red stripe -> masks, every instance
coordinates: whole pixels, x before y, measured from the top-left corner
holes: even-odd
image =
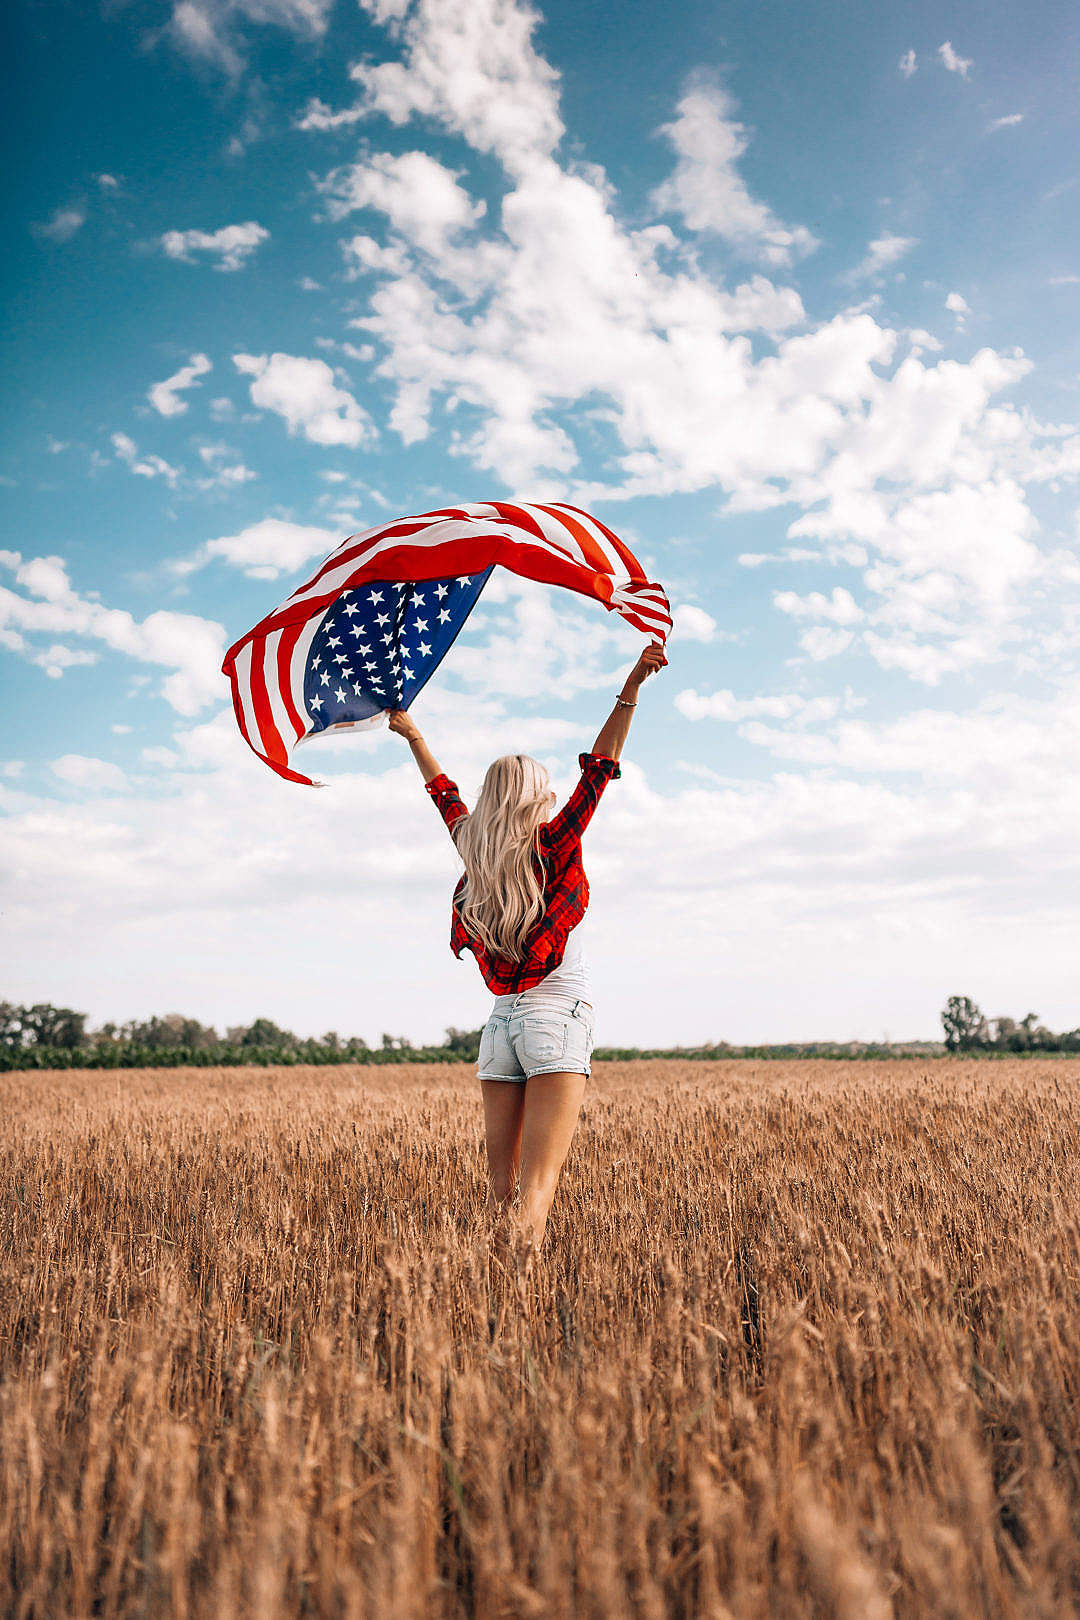
[[[250,737],[245,720],[235,671],[230,671],[230,676],[234,711],[242,736],[255,755],[284,779],[303,785],[317,786],[313,780],[270,758],[254,745]]]
[[[554,517],[565,526],[578,543],[588,562],[596,572],[611,577],[610,561],[601,551],[589,533],[568,510],[560,510],[557,506],[540,504],[538,509]]]
[[[261,740],[269,758],[285,763],[288,757],[287,749],[274,721],[267,689],[263,662],[266,648],[265,638],[253,645],[250,666],[250,688],[253,706]]]
[[[576,508],[567,508],[587,518],[599,528],[614,547],[633,580],[645,580],[644,571],[634,555],[620,538],[602,522],[592,514]]]
[[[298,738],[307,729],[296,708],[291,689],[291,666],[294,649],[303,629],[303,624],[298,624],[283,631],[277,647],[277,675],[279,691],[287,713]]]

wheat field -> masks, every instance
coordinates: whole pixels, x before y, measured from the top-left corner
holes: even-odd
[[[20,1620],[119,1617],[553,1620],[950,1617],[1065,1617],[1080,1611],[1080,1061],[633,1062],[596,1065],[535,1270],[499,1258],[484,1213],[482,1107],[472,1066],[32,1073],[2,1075],[3,1218],[0,1269],[0,1612]]]

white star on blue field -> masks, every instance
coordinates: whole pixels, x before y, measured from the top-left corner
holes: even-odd
[[[437,669],[476,602],[491,572],[490,568],[479,573],[426,582],[421,586],[397,583],[346,590],[323,619],[310,645],[303,692],[308,707],[315,715],[313,730],[320,733],[336,727],[347,727],[390,709],[406,709]]]
[[[233,716],[221,656],[349,535],[457,501],[562,499],[592,511],[625,539],[674,604],[669,667],[644,686],[622,765],[586,837],[600,1044],[933,1036],[947,995],[971,994],[987,1011],[1074,1028],[1080,766],[1080,246],[1075,14],[1055,4],[877,7],[642,3],[619,11],[508,0],[138,0],[102,10],[44,4],[18,11],[6,106],[19,153],[7,183],[0,610],[6,729],[0,775],[10,1000],[66,1003],[102,1022],[177,1010],[224,1027],[263,1015],[297,1030],[431,1038],[482,1021],[490,999],[474,966],[447,948],[456,858],[404,743],[374,717],[402,701],[469,801],[496,754],[532,752],[565,795],[643,639],[596,603],[492,569],[455,629],[418,587],[340,602],[313,647],[307,678],[321,726],[302,752],[327,792],[277,780],[246,748]],[[330,934],[341,947],[316,976],[304,970]]]

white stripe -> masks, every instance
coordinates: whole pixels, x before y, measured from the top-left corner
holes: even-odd
[[[287,751],[297,734],[296,728],[289,716],[282,698],[277,672],[277,653],[282,634],[281,629],[273,632],[266,638],[263,668],[272,716],[282,741]]]
[[[624,561],[608,537],[590,516],[570,507],[567,503],[552,503],[555,507],[566,511],[568,518],[581,525],[590,536],[608,561],[608,570],[616,582],[631,582],[632,578]]]
[[[587,557],[578,539],[557,515],[543,511],[536,507],[530,506],[525,508],[533,517],[548,538],[562,547],[564,552],[569,550],[574,560],[591,574],[597,572],[596,565]],[[602,547],[602,553],[608,565],[606,572],[610,572],[610,556],[606,549]]]
[[[466,540],[475,536],[479,530],[488,535],[494,534],[533,547],[567,564],[566,547],[556,546],[517,526],[482,519],[477,521],[461,520],[441,520],[409,536],[394,536],[376,543],[361,557],[357,557],[324,574],[315,589],[299,590],[286,600],[275,612],[317,596],[329,593],[338,594],[356,570],[367,566],[386,550],[400,545],[435,550],[459,540]],[[580,562],[576,563],[570,558],[570,566],[583,566]]]
[[[304,627],[294,647],[289,673],[293,700],[304,724],[304,730],[300,733],[301,739],[310,732],[313,722],[304,697],[304,686],[307,662],[311,644],[325,618],[332,608],[328,608],[325,613],[313,616]]]
[[[267,753],[267,746],[255,717],[251,692],[251,677],[252,645],[250,641],[238,654],[235,664],[237,687],[249,740],[259,752]]]

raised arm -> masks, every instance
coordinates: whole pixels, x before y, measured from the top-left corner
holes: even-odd
[[[661,643],[654,643],[645,649],[624,682],[620,695],[597,737],[592,752],[617,761],[628,734],[639,691],[646,678],[668,663]]]
[[[428,747],[415,723],[405,710],[394,710],[389,713],[388,722],[390,730],[405,738],[422,773],[425,784],[442,774],[441,768]]]

